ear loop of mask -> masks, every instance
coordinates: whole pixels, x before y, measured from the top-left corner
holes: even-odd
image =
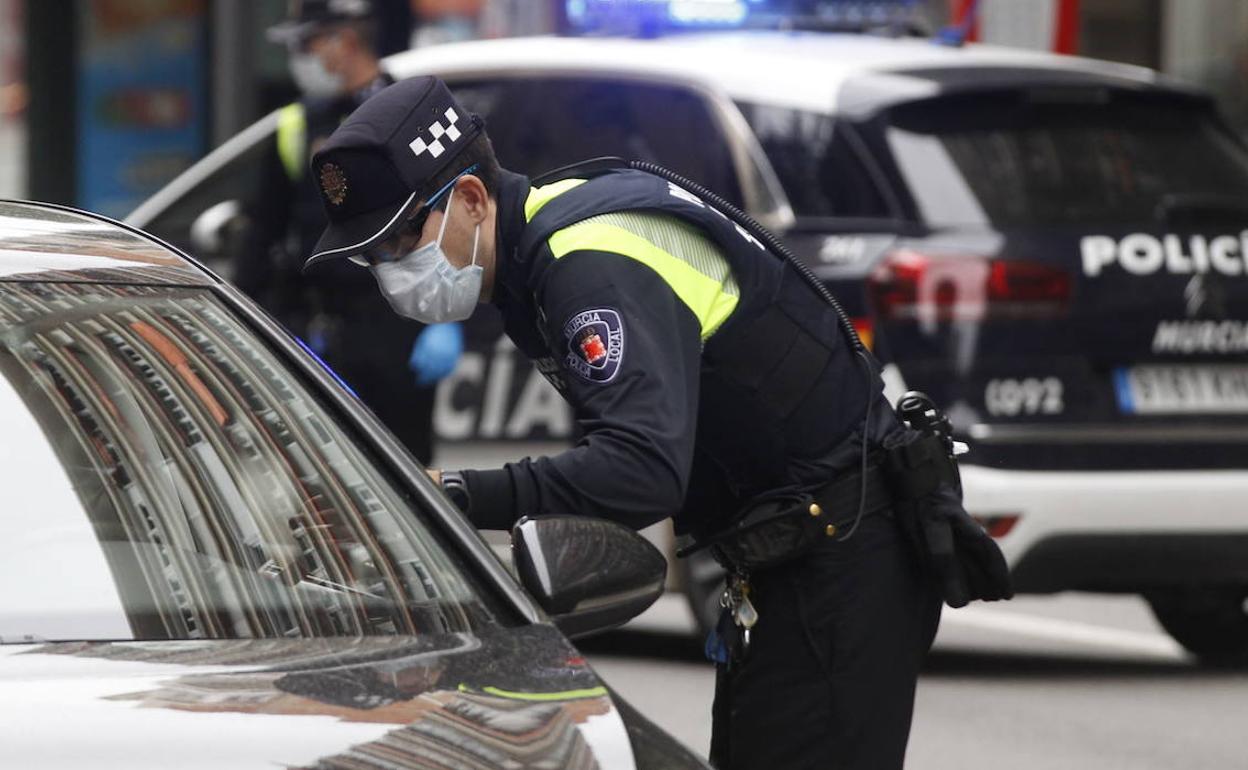
[[[436,243],[440,249],[443,240],[443,236],[448,222],[452,203],[455,190],[453,185],[447,199],[447,203],[444,212],[443,220],[440,226],[439,232]]]
[[[440,249],[449,216],[455,190],[452,186],[447,199],[443,220],[440,226],[438,237],[436,243]],[[474,237],[471,261],[470,266],[475,266],[478,252],[480,229],[480,224],[477,224],[474,229]]]

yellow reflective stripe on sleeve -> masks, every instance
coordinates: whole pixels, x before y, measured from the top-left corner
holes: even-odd
[[[562,194],[584,183],[587,180],[572,178],[563,180],[538,188],[531,188],[524,205],[526,222],[530,222],[547,203]]]
[[[279,111],[276,137],[277,149],[281,163],[290,181],[298,181],[304,176],[307,142],[307,127],[304,106],[300,103],[292,103]]]
[[[590,250],[617,253],[643,263],[658,273],[695,315],[701,325],[701,340],[707,340],[732,313],[738,302],[738,296],[725,292],[723,283],[700,272],[687,262],[662,249],[638,235],[620,227],[590,219],[576,224],[555,233],[547,240],[555,260],[575,251]]]
[[[492,686],[481,687],[481,692],[499,697],[516,700],[537,702],[556,701],[604,697],[608,695],[607,689],[602,686],[584,689],[547,693],[529,693],[503,690]],[[473,692],[466,684],[460,684],[457,688],[459,692]]]

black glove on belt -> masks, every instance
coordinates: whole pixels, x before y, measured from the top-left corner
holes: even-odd
[[[939,438],[925,435],[887,451],[885,465],[894,487],[894,508],[897,518],[930,575],[938,584],[946,603],[955,609],[975,600],[991,601],[1012,598],[1013,592],[1007,563],[997,544],[963,507],[960,482],[955,461],[947,455]]]

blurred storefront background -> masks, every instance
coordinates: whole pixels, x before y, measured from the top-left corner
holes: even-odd
[[[295,95],[287,73],[285,50],[266,41],[264,30],[285,15],[285,0],[0,0],[0,196],[33,198],[79,205],[120,217],[216,145]],[[1151,67],[1213,90],[1232,123],[1248,134],[1248,4],[1239,0],[920,0],[898,2],[825,0],[373,0],[383,18],[383,52],[473,38],[575,32],[576,20],[595,8],[642,7],[648,14],[665,7],[725,19],[766,7],[784,13],[824,14],[833,6],[843,18],[866,17],[884,7],[909,7],[933,30],[962,22],[967,39],[1011,46],[1065,52]]]
[[[0,0],[0,197],[23,197],[72,204],[121,218],[200,157],[262,115],[297,96],[288,74],[285,49],[266,40],[265,29],[285,16],[288,0]],[[380,17],[382,53],[462,39],[548,33],[555,31],[554,3],[530,0],[373,0]]]
[[[25,70],[25,41],[23,33],[22,0],[0,0],[0,197],[21,197],[25,188],[26,122],[27,92]]]

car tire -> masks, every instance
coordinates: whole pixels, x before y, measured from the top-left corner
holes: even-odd
[[[1248,666],[1248,587],[1193,590],[1159,593],[1147,597],[1154,614],[1164,629],[1185,648],[1197,656],[1202,663],[1213,666]]]
[[[704,638],[717,623],[721,611],[720,600],[724,587],[725,571],[708,552],[702,551],[676,560],[678,573],[682,582],[684,592],[697,625],[700,636]]]

